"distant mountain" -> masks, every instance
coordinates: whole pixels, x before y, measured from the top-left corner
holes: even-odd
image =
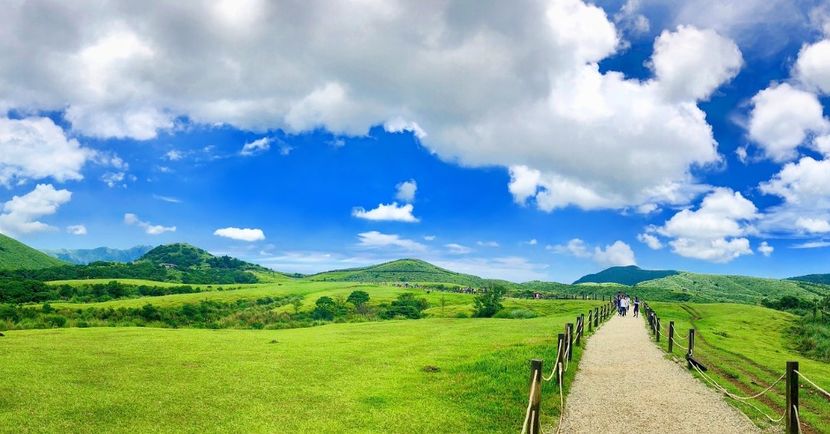
[[[45,251],[49,255],[69,263],[81,265],[99,261],[127,263],[138,259],[149,251],[153,249],[153,246],[138,246],[128,249],[115,249],[106,247],[102,247],[91,249],[65,249]]]
[[[177,243],[158,246],[151,249],[134,262],[139,263],[149,263],[168,268],[181,270],[214,269],[223,269],[245,271],[271,271],[261,266],[228,256],[215,256],[203,249],[184,243]]]
[[[830,295],[830,286],[807,282],[792,280],[771,279],[745,276],[729,275],[713,275],[682,272],[668,277],[643,282],[633,287],[635,292],[658,294],[662,299],[698,302],[729,302],[751,304],[757,304],[764,298],[772,300],[779,299],[784,296],[793,296],[804,299],[815,299]]]
[[[42,252],[26,245],[5,235],[0,234],[0,270],[29,269],[27,270],[39,269],[57,266],[66,265],[65,263]]]
[[[830,274],[811,274],[807,275],[792,277],[788,278],[787,280],[815,283],[818,284],[823,284],[830,285]]]
[[[402,259],[380,264],[359,268],[336,270],[306,276],[308,280],[326,281],[378,282],[443,283],[481,288],[496,283],[508,285],[515,285],[509,282],[485,279],[477,276],[459,273],[444,269],[424,261],[416,259]]]
[[[587,283],[614,283],[631,286],[646,281],[661,278],[678,274],[680,272],[673,270],[645,270],[633,265],[631,266],[621,266],[611,267],[597,273],[584,276],[574,282],[574,284]]]

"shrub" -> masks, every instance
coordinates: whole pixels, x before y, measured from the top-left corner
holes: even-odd
[[[474,317],[491,317],[503,308],[502,301],[506,292],[505,288],[501,286],[495,286],[475,297],[474,304]]]

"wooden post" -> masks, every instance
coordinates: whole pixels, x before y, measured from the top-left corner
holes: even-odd
[[[593,320],[592,316],[593,314],[593,310],[589,310],[588,323],[588,330],[590,331],[592,330]]]
[[[674,326],[674,321],[670,321],[669,326],[668,348],[668,352],[671,354],[673,351],[673,346]]]
[[[785,411],[786,427],[785,433],[790,434],[797,434],[801,432],[796,416],[799,406],[799,381],[797,371],[799,367],[799,361],[788,361],[786,364],[786,407]]]
[[[572,323],[567,323],[567,328],[568,350],[569,348],[567,356],[569,362],[572,360],[573,350],[573,344],[574,324]]]
[[[687,360],[690,368],[691,368],[692,361],[688,361],[688,359],[692,357],[693,355],[694,345],[695,331],[692,327],[692,329],[689,329],[688,341]]]
[[[656,317],[656,342],[660,342],[661,329],[660,328],[660,321],[659,317]]]
[[[599,323],[599,307],[596,307],[594,310],[595,314],[594,315],[594,327],[597,328]]]
[[[575,344],[579,347],[581,340],[584,315],[580,314],[581,315],[577,317],[576,329],[577,327]]]
[[[528,422],[529,426],[526,432],[533,433],[539,433],[541,428],[540,423],[541,392],[542,384],[542,360],[534,359],[531,362],[531,384],[530,389],[534,391],[533,395],[531,397],[531,416]]]
[[[563,358],[565,349],[564,345],[565,343],[565,336],[563,333],[559,333],[557,337],[557,357],[555,361],[554,371],[558,386],[559,370],[559,365],[563,362]]]

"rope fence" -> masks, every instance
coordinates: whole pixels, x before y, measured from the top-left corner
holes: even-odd
[[[670,321],[666,333],[668,337],[667,341],[669,354],[673,354],[673,347],[677,346],[686,352],[685,356],[689,369],[694,369],[705,382],[724,395],[741,403],[750,406],[772,423],[775,424],[785,421],[785,433],[790,434],[799,434],[803,431],[799,413],[799,377],[829,399],[830,393],[821,387],[798,370],[799,361],[787,361],[784,373],[762,390],[750,396],[742,396],[731,392],[706,373],[708,369],[699,359],[695,358],[695,336],[696,330],[692,328],[688,330],[688,337],[684,338],[676,333],[674,321]],[[784,396],[786,403],[782,414],[777,417],[770,416],[752,402],[771,392],[781,381],[785,381]],[[644,312],[650,329],[659,344],[661,332],[665,329],[660,325],[660,317],[648,304],[644,302]],[[675,338],[684,339],[688,346],[681,345]]]
[[[557,350],[550,374],[546,376],[542,375],[542,360],[536,359],[531,360],[531,383],[528,404],[522,428],[521,434],[540,434],[540,413],[543,384],[555,380],[554,386],[557,387],[560,400],[560,412],[557,433],[560,431],[565,411],[564,388],[564,376],[569,367],[569,363],[573,357],[573,346],[580,346],[585,335],[586,319],[586,314],[579,314],[574,323],[566,323],[563,333],[559,333],[556,340]],[[607,303],[590,309],[587,314],[587,323],[588,331],[595,331],[616,312],[611,301]]]

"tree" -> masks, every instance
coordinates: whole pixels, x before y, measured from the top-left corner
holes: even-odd
[[[353,291],[348,297],[346,301],[354,305],[356,310],[361,314],[365,314],[367,309],[367,304],[370,298],[368,293],[364,291],[360,290]]]
[[[414,293],[403,293],[398,296],[385,311],[381,313],[381,317],[387,319],[398,317],[403,317],[411,319],[416,319],[421,318],[423,310],[427,309],[429,305],[426,299],[422,298],[416,298]]]
[[[474,302],[474,317],[493,317],[497,312],[503,308],[502,301],[506,292],[505,288],[497,285],[476,296]]]
[[[313,312],[313,318],[316,319],[329,320],[333,320],[335,316],[337,310],[337,306],[336,302],[332,298],[327,296],[324,296],[317,299],[315,303],[316,306]]]

